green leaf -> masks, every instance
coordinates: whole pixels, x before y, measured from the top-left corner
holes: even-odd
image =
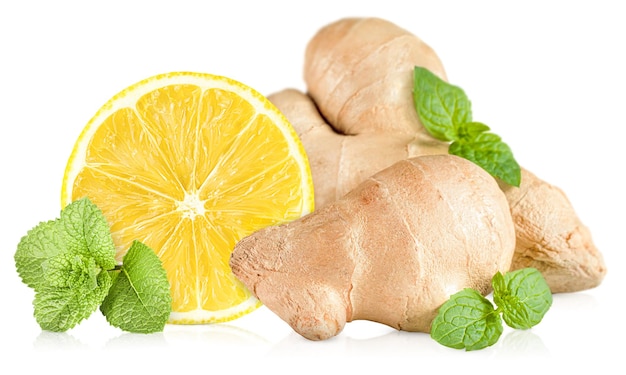
[[[552,304],[552,293],[547,283],[540,272],[536,269],[532,268],[526,268],[510,272],[504,275],[496,276],[492,279],[492,283],[494,290],[494,303],[503,310],[503,319],[510,327],[518,329],[527,329],[539,324]]]
[[[58,220],[52,220],[41,223],[27,232],[27,234],[21,238],[14,256],[17,271],[24,283],[33,289],[38,290],[46,285],[44,273],[44,269],[48,260],[66,249],[62,234],[57,230],[58,226]]]
[[[18,273],[24,282],[35,290],[34,313],[36,319],[44,330],[63,331],[72,327],[95,311],[104,299],[112,283],[111,278],[107,271],[115,267],[115,249],[107,221],[102,213],[87,197],[73,202],[63,209],[59,219],[41,223],[32,229],[21,239],[14,256]]]
[[[115,248],[108,223],[101,210],[87,198],[83,198],[73,202],[64,208],[61,213],[61,224],[64,230],[67,247],[68,251],[93,257],[101,268],[107,270],[113,269],[116,265],[115,256]]]
[[[521,168],[515,159],[511,150],[507,144],[501,141],[500,137],[492,133],[482,133],[468,140],[461,140],[453,142],[449,148],[449,153],[455,155],[462,157],[473,162],[495,177],[499,178],[510,185],[519,187],[521,180]]]
[[[488,126],[482,123],[478,122],[467,122],[469,123],[464,123],[458,126],[457,127],[458,139],[466,140],[473,139],[486,132],[490,130]]]
[[[85,288],[87,291],[98,287],[97,278],[102,269],[95,263],[95,258],[86,257],[76,254],[72,254],[67,252],[63,252],[49,259],[44,268],[45,279],[48,287],[69,288]]]
[[[413,98],[419,118],[422,123],[431,134],[436,138],[443,141],[451,141],[459,139],[457,127],[461,124],[472,122],[471,103],[462,89],[458,87],[445,82],[425,68],[415,66],[414,71],[414,85]]]
[[[497,294],[501,296],[503,296],[508,293],[507,290],[508,290],[504,277],[501,272],[498,271],[493,277],[492,280],[492,286],[494,295]]]
[[[438,314],[433,321],[431,327],[431,337],[442,345],[458,349],[475,350],[484,348],[493,345],[501,336],[503,329],[501,320],[490,301],[474,289],[466,288],[450,297],[439,309]]]
[[[124,258],[121,270],[102,305],[101,310],[110,324],[117,327],[130,332],[147,333],[162,331],[169,317],[171,310],[171,301],[170,288],[166,273],[158,256],[147,245],[135,240]]]
[[[77,324],[91,315],[103,301],[111,285],[111,279],[107,271],[102,271],[97,275],[95,287],[91,288],[89,283],[71,287],[46,287],[36,292],[34,303],[34,314],[37,321],[42,329],[51,331],[60,332],[73,328]]]
[[[419,119],[431,135],[439,140],[452,142],[449,148],[449,153],[469,160],[480,166],[492,175],[511,185],[519,187],[521,180],[521,169],[508,145],[501,140],[499,136],[489,132],[489,126],[472,120],[471,103],[463,90],[442,80],[425,68],[415,66],[414,71],[414,82],[413,99]]]

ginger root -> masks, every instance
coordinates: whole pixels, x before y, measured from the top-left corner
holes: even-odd
[[[315,35],[306,48],[304,70],[304,78],[310,94],[326,120],[341,134],[385,133],[404,134],[410,139],[422,136],[429,140],[433,139],[419,121],[416,113],[406,110],[406,99],[411,97],[413,82],[412,77],[414,65],[425,67],[445,81],[446,75],[440,60],[431,47],[407,31],[387,21],[376,18],[346,18],[323,28]]]
[[[361,133],[349,136],[339,133],[322,118],[310,97],[296,89],[286,89],[268,97],[288,119],[298,134],[308,155],[314,186],[314,196],[316,207],[322,207],[340,198],[372,175],[396,162],[410,157],[434,154],[447,154],[448,145],[433,138],[425,133],[423,137],[413,138],[391,134],[386,135],[378,133]]]
[[[310,41],[306,49],[304,76],[309,95],[290,89],[269,95],[269,99],[283,112],[299,134],[309,158],[315,190],[316,209],[321,208],[337,200],[370,176],[400,160],[412,157],[433,154],[447,154],[448,144],[432,137],[420,122],[413,104],[412,91],[412,74],[414,66],[423,66],[445,80],[446,75],[439,59],[433,50],[422,41],[405,30],[387,21],[375,18],[350,18],[340,20],[324,27]],[[517,239],[511,269],[533,266],[541,271],[553,292],[572,292],[592,288],[600,284],[606,272],[603,256],[594,245],[589,229],[585,227],[562,191],[523,169],[520,188],[501,185],[511,208]]]
[[[230,264],[233,272],[262,302],[301,335],[312,340],[326,339],[338,334],[347,322],[364,319],[382,323],[401,330],[428,332],[438,309],[450,296],[466,287],[474,288],[486,295],[491,289],[491,278],[498,271],[509,270],[515,243],[514,229],[507,201],[494,179],[479,167],[468,161],[452,155],[435,155],[402,160],[370,177],[344,197],[298,220],[258,231],[238,242],[231,256]]]

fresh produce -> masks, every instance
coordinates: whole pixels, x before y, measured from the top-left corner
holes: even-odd
[[[490,301],[477,291],[470,288],[466,288],[456,293],[438,309],[438,313],[431,325],[431,337],[443,345],[458,349],[474,350],[481,349],[494,344],[503,332],[502,319],[511,327],[517,329],[528,329],[540,323],[546,313],[552,304],[552,294],[545,280],[539,271],[533,268],[525,268],[504,274],[496,273],[492,279],[493,295],[497,310]]]
[[[133,241],[139,240],[154,250],[161,260],[171,287],[172,309],[168,323],[204,323],[231,320],[255,309],[261,304],[233,275],[228,265],[231,251],[238,240],[260,228],[299,218],[313,209],[312,181],[305,152],[295,132],[280,112],[264,97],[247,86],[227,78],[205,74],[180,72],[155,76],[128,87],[105,104],[88,123],[76,143],[67,165],[62,192],[62,206],[86,196],[101,209],[110,226],[115,248],[115,260],[120,261]]]
[[[515,243],[514,229],[507,201],[494,179],[482,169],[469,161],[453,155],[435,155],[402,160],[370,177],[345,196],[298,220],[262,229],[242,239],[235,247],[230,262],[233,272],[263,303],[303,336],[312,340],[323,340],[338,334],[347,322],[363,319],[379,322],[401,330],[428,332],[439,307],[453,294],[465,288],[472,288],[486,295],[491,289],[490,279],[495,273],[509,270]]]
[[[485,124],[474,120],[469,99],[461,88],[451,85],[437,77],[431,72],[424,68],[416,66],[414,70],[414,84],[413,95],[418,116],[426,129],[437,139],[450,143],[448,150],[450,154],[460,156],[471,161],[480,166],[496,178],[510,185],[519,187],[521,176],[520,166],[515,159],[509,146]]]
[[[368,133],[347,136],[338,132],[321,117],[314,102],[306,94],[294,89],[286,89],[268,97],[288,118],[301,139],[308,156],[314,185],[315,203],[317,208],[323,207],[337,200],[378,171],[390,166],[390,161],[399,161],[410,157],[413,153],[412,148],[418,146],[425,154],[447,154],[447,144],[430,139],[420,140],[407,144],[404,137],[396,137],[392,134]]]
[[[285,114],[300,136],[310,162],[315,188],[316,208],[321,208],[337,200],[371,175],[405,158],[423,155],[449,153],[449,142],[434,138],[421,122],[414,104],[413,92],[415,88],[413,76],[415,66],[425,68],[441,79],[447,79],[444,70],[435,52],[422,41],[405,30],[387,21],[375,18],[349,18],[339,20],[322,28],[312,39],[306,49],[304,73],[308,94],[289,89],[270,95],[269,99]],[[553,292],[571,292],[592,288],[600,284],[607,271],[602,255],[594,244],[589,230],[581,221],[563,192],[521,167],[521,182],[519,188],[501,182],[510,206],[516,230],[516,248],[511,268],[535,267],[543,274]]]
[[[337,335],[350,320],[372,320],[401,330],[427,332],[442,345],[473,350],[492,345],[502,333],[502,319],[512,328],[527,329],[539,323],[552,303],[552,293],[581,290],[599,285],[606,271],[603,259],[563,192],[520,167],[507,144],[486,125],[473,120],[469,100],[461,88],[447,84],[445,72],[435,52],[417,37],[383,19],[343,19],[321,29],[307,47],[304,71],[309,93],[288,89],[266,98],[245,85],[224,77],[184,72],[157,75],[131,86],[110,99],[94,116],[78,138],[67,165],[63,185],[61,218],[39,224],[22,237],[15,255],[16,268],[24,283],[35,290],[34,315],[43,330],[69,330],[99,308],[112,325],[131,332],[160,332],[167,322],[188,324],[228,321],[254,310],[262,302],[306,338],[319,341]],[[492,290],[496,307],[484,297]]]
[[[163,330],[171,310],[171,298],[166,273],[152,249],[140,242],[134,240],[123,259],[123,264],[119,267],[115,258],[115,249],[107,221],[101,211],[86,197],[71,203],[63,209],[59,218],[41,223],[30,230],[20,241],[14,257],[17,270],[23,282],[35,290],[34,315],[42,329],[61,332],[72,328],[88,317],[99,307],[111,325],[130,332],[149,333]]]
[[[410,112],[411,95],[413,88],[413,66],[422,66],[444,80],[446,76],[442,63],[432,48],[416,36],[389,22],[378,18],[346,18],[321,28],[310,41],[305,51],[304,77],[308,90],[324,117],[338,133],[349,135],[372,133],[382,133],[412,140],[428,142],[434,139],[421,125],[414,110]]]

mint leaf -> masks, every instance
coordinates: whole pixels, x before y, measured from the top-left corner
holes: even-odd
[[[108,223],[101,210],[87,198],[83,198],[73,202],[64,208],[61,213],[61,224],[64,230],[66,244],[68,251],[81,254],[86,256],[93,257],[101,268],[108,270],[116,267],[115,254],[115,248]]]
[[[457,139],[464,140],[473,139],[486,132],[490,130],[488,126],[482,123],[478,122],[467,122],[469,123],[464,123],[457,127],[457,135],[458,135]]]
[[[509,146],[493,133],[487,133],[490,129],[487,125],[473,121],[470,101],[463,90],[442,80],[425,68],[415,66],[414,71],[414,80],[413,99],[419,119],[432,136],[443,141],[452,142],[449,149],[449,153],[468,159],[481,167],[493,176],[499,178],[510,185],[519,186],[521,181],[521,169],[515,159]]]
[[[88,317],[94,312],[104,299],[111,285],[111,279],[107,271],[102,271],[97,275],[95,286],[88,282],[72,287],[46,287],[38,291],[35,296],[34,304],[34,316],[42,329],[51,331],[60,332],[65,331],[72,328],[80,322]]]
[[[492,280],[492,284],[494,289],[494,301],[503,311],[503,319],[510,327],[518,329],[527,329],[539,324],[552,304],[552,293],[544,278],[538,270],[533,268],[525,268],[519,270],[506,273],[504,276],[496,274]]]
[[[493,345],[501,335],[503,330],[502,323],[491,302],[474,289],[466,288],[450,297],[439,309],[438,314],[431,324],[431,337],[441,344],[455,349],[477,350]]]
[[[89,316],[103,301],[112,282],[108,270],[115,268],[115,249],[107,222],[102,213],[87,197],[71,203],[61,211],[60,218],[41,223],[32,229],[20,240],[14,257],[18,272],[24,283],[35,289],[34,314],[42,329],[54,331],[63,331],[73,327],[79,322]]]
[[[44,273],[44,269],[48,260],[66,249],[62,234],[57,230],[58,224],[58,220],[52,220],[41,223],[27,232],[27,235],[21,238],[14,256],[17,271],[23,282],[30,287],[36,290],[46,285]]]
[[[502,273],[498,271],[492,278],[491,284],[492,283],[493,292],[494,296],[496,295],[503,296],[507,294],[508,286],[507,288],[506,282]]]
[[[98,269],[83,269],[93,280],[100,270],[108,270],[115,267],[115,249],[107,221],[101,211],[86,197],[71,203],[62,211],[59,219],[43,222],[32,229],[21,239],[14,256],[17,270],[24,283],[36,291],[44,287],[59,285],[59,277],[71,279],[69,274],[63,275],[70,270],[69,264],[54,263],[54,258],[60,255],[59,262],[73,262],[74,276],[80,278],[76,273],[81,266],[77,262],[92,262]]]
[[[463,90],[456,86],[451,85],[442,80],[427,69],[415,66],[414,71],[414,87],[413,96],[415,105],[421,122],[432,135],[439,140],[450,141],[458,139],[457,125],[472,122],[471,104]]]
[[[47,281],[47,287],[68,288],[78,289],[83,288],[90,290],[98,287],[97,277],[102,270],[96,264],[94,258],[84,257],[80,255],[64,252],[49,259],[46,263],[44,269],[45,280]]]
[[[41,223],[32,229],[20,240],[14,257],[18,273],[25,284],[35,289],[34,315],[43,330],[64,331],[70,329],[87,317],[100,306],[108,321],[113,325],[132,332],[153,332],[162,331],[171,311],[170,287],[159,257],[146,245],[135,241],[124,258],[124,265],[120,268],[116,267],[115,248],[107,221],[100,209],[86,197],[73,202],[63,209],[59,219]],[[120,269],[118,273],[108,273]]]
[[[146,245],[138,241],[134,241],[124,258],[122,267],[119,274],[115,277],[115,281],[101,307],[102,312],[111,325],[130,332],[147,333],[162,331],[171,311],[171,301],[170,288],[166,273],[158,256]]]
[[[494,310],[493,305],[488,300],[475,290],[467,288],[455,294],[439,308],[438,314],[431,324],[431,337],[443,345],[453,348],[471,350],[480,349],[492,345],[497,341],[503,330],[500,312],[505,321],[510,327],[518,329],[527,329],[539,323],[552,304],[552,294],[545,280],[539,271],[533,268],[526,268],[510,272],[503,276],[499,271],[493,276],[492,281],[494,300],[499,309]]]
[[[465,139],[453,142],[449,148],[449,154],[456,155],[462,157],[473,162],[494,176],[513,186],[519,187],[521,180],[521,169],[515,159],[511,150],[507,144],[501,141],[500,137],[492,133],[482,133],[472,138]]]

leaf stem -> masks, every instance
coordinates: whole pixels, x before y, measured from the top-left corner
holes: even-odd
[[[113,272],[120,271],[122,269],[122,265],[120,264],[117,265],[113,268],[107,271],[109,272]]]

